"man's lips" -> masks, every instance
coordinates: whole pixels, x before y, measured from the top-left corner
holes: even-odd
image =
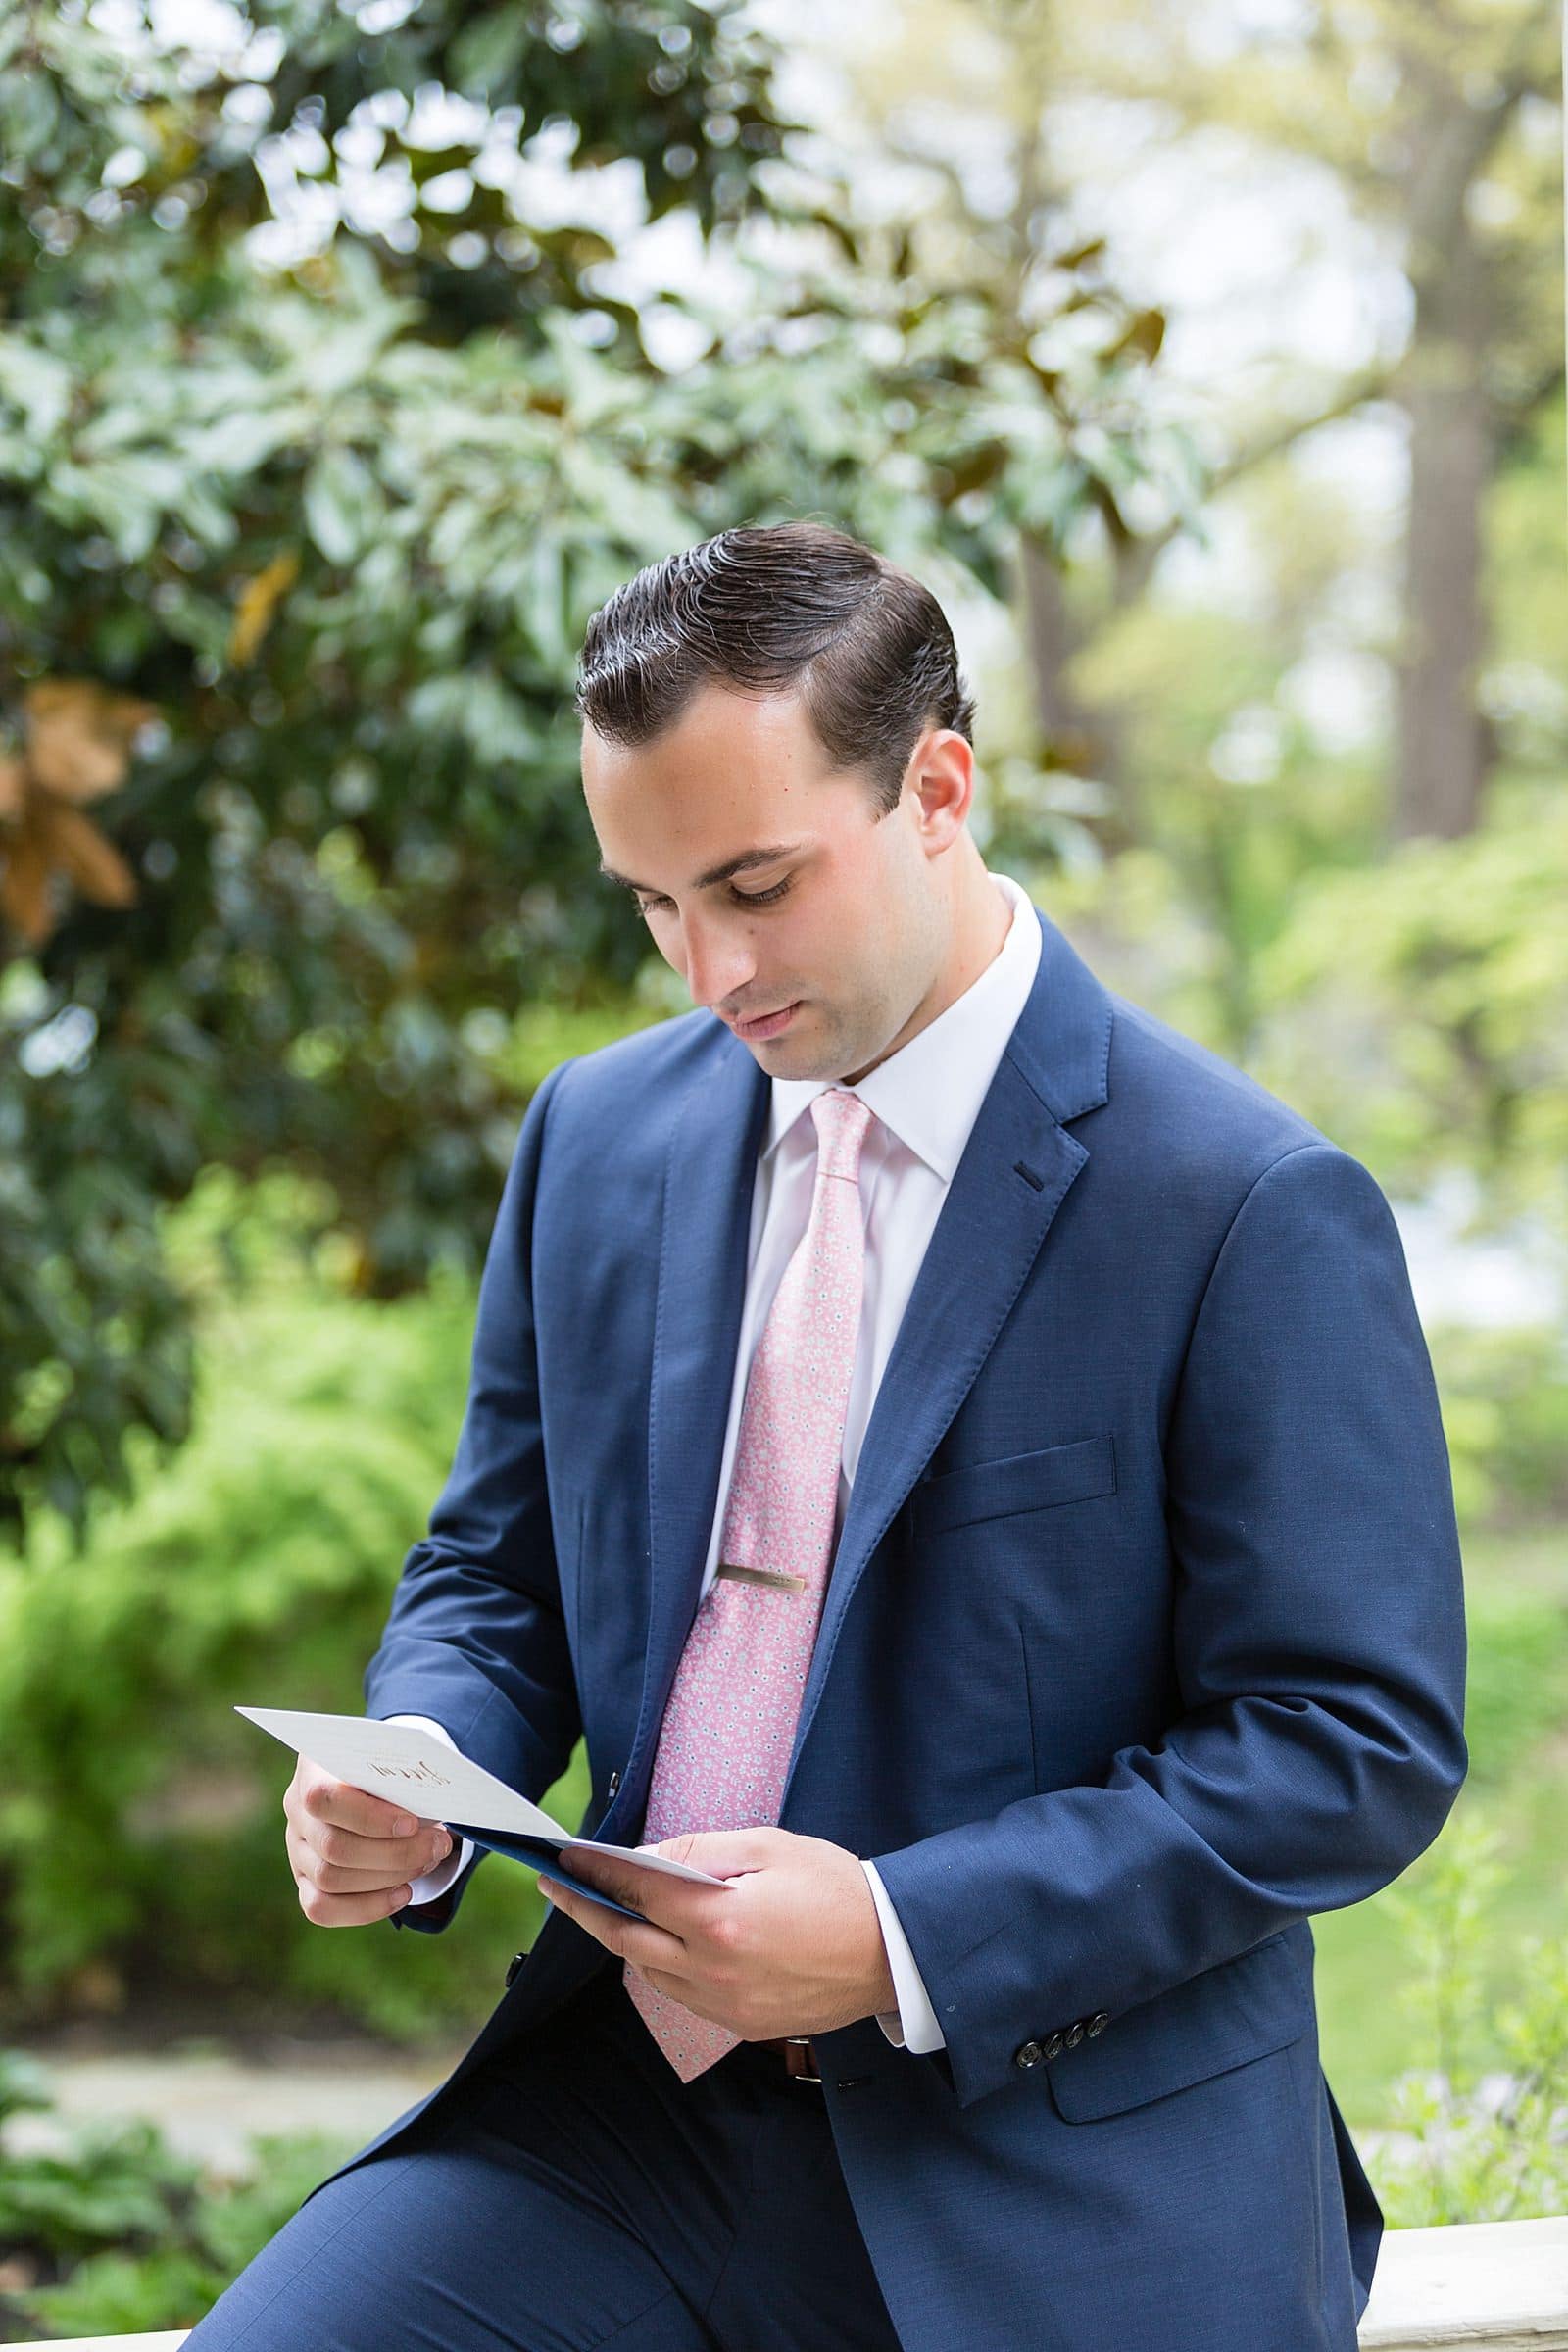
[[[787,1016],[791,1014],[801,1001],[794,1000],[768,1013],[757,1014],[732,1020],[730,1024],[737,1034],[744,1038],[771,1032],[783,1025]]]

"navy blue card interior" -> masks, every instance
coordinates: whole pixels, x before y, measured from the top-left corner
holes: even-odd
[[[467,1838],[477,1845],[517,1860],[529,1868],[549,1876],[556,1883],[574,1889],[595,1902],[630,1918],[643,1919],[645,1915],[618,1902],[564,1863],[561,1850],[544,1838],[470,1827],[455,1822],[447,1823],[455,1836]]]

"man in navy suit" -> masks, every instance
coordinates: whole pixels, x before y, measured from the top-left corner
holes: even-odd
[[[538,1798],[585,1739],[593,1787],[582,1834],[638,1842],[685,1665],[728,1577],[787,1607],[808,1580],[733,1560],[732,1473],[760,1492],[813,1410],[799,1393],[758,1440],[755,1368],[815,1305],[848,1384],[833,1405],[830,1564],[771,1797],[662,1846],[725,1882],[714,1888],[583,1858],[583,1871],[641,1919],[559,1886],[541,1936],[453,2076],[318,2188],[195,2331],[208,2352],[379,2352],[391,2346],[951,2352],[1352,2352],[1382,2220],[1318,2064],[1309,1914],[1357,1901],[1394,1878],[1438,1833],[1465,1772],[1461,1575],[1439,1406],[1393,1216],[1366,1169],[1248,1078],[1103,987],[1018,885],[986,869],[971,836],[970,705],[935,600],[872,552],[814,525],[733,532],[639,574],[593,620],[582,662],[583,784],[608,877],[626,888],[698,1009],[558,1067],[532,1100],[502,1199],[481,1287],[468,1403],[452,1474],[405,1568],[366,1690],[371,1714],[418,1717],[512,1786]],[[478,1855],[302,1763],[287,1800],[289,1857],[312,1921],[447,1927]],[[747,1690],[719,1686],[723,1730],[681,1704],[682,1771],[721,1738],[744,1776]],[[644,2020],[657,2007],[724,2052],[687,2077]],[[817,1165],[845,1119],[859,1157]],[[858,1303],[832,1324],[851,1244]],[[829,1197],[837,1227],[800,1281]]]

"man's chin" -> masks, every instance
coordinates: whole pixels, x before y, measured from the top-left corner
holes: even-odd
[[[793,1046],[791,1038],[781,1037],[775,1041],[763,1041],[749,1045],[748,1050],[770,1076],[802,1080],[825,1077],[830,1074],[817,1066],[821,1059],[820,1051],[805,1051]]]
[[[791,1029],[774,1040],[753,1043],[747,1048],[769,1076],[788,1080],[838,1083],[842,1075],[842,1056],[834,1054],[830,1046],[825,1047],[820,1037],[797,1038],[794,1023]]]
[[[820,1021],[812,1022],[812,1035],[802,1034],[801,1016],[774,1040],[741,1041],[770,1079],[851,1085],[857,1080],[846,1075],[844,1050],[835,1046],[831,1034],[824,1035]],[[854,1049],[858,1057],[855,1065],[859,1075],[867,1075],[882,1055],[862,1061],[863,1046]],[[815,1004],[802,1010],[816,1013]]]

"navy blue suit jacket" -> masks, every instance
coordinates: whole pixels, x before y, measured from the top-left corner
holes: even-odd
[[[906,2351],[1352,2352],[1382,2220],[1318,2065],[1308,1914],[1355,1902],[1396,1876],[1436,1836],[1465,1773],[1461,1572],[1439,1404],[1394,1218],[1367,1170],[1253,1082],[1102,986],[1044,914],[1041,965],[952,1184],[876,1398],[832,1572],[784,1796],[781,1824],[877,1860],[947,2037],[926,2057],[892,2048],[871,2018],[824,2036],[832,2129],[856,2211]],[[369,1712],[429,1714],[492,1773],[537,1798],[585,1735],[594,1787],[584,1832],[635,1841],[663,1706],[695,1606],[714,1506],[769,1080],[722,1022],[699,1011],[561,1065],[530,1103],[483,1271],[466,1413],[451,1476],[407,1562],[365,1691]],[[555,1913],[450,2083],[542,2021],[606,1959],[594,1939]],[[409,1925],[445,1926],[465,1881]],[[354,2160],[396,2141],[424,2101]]]

